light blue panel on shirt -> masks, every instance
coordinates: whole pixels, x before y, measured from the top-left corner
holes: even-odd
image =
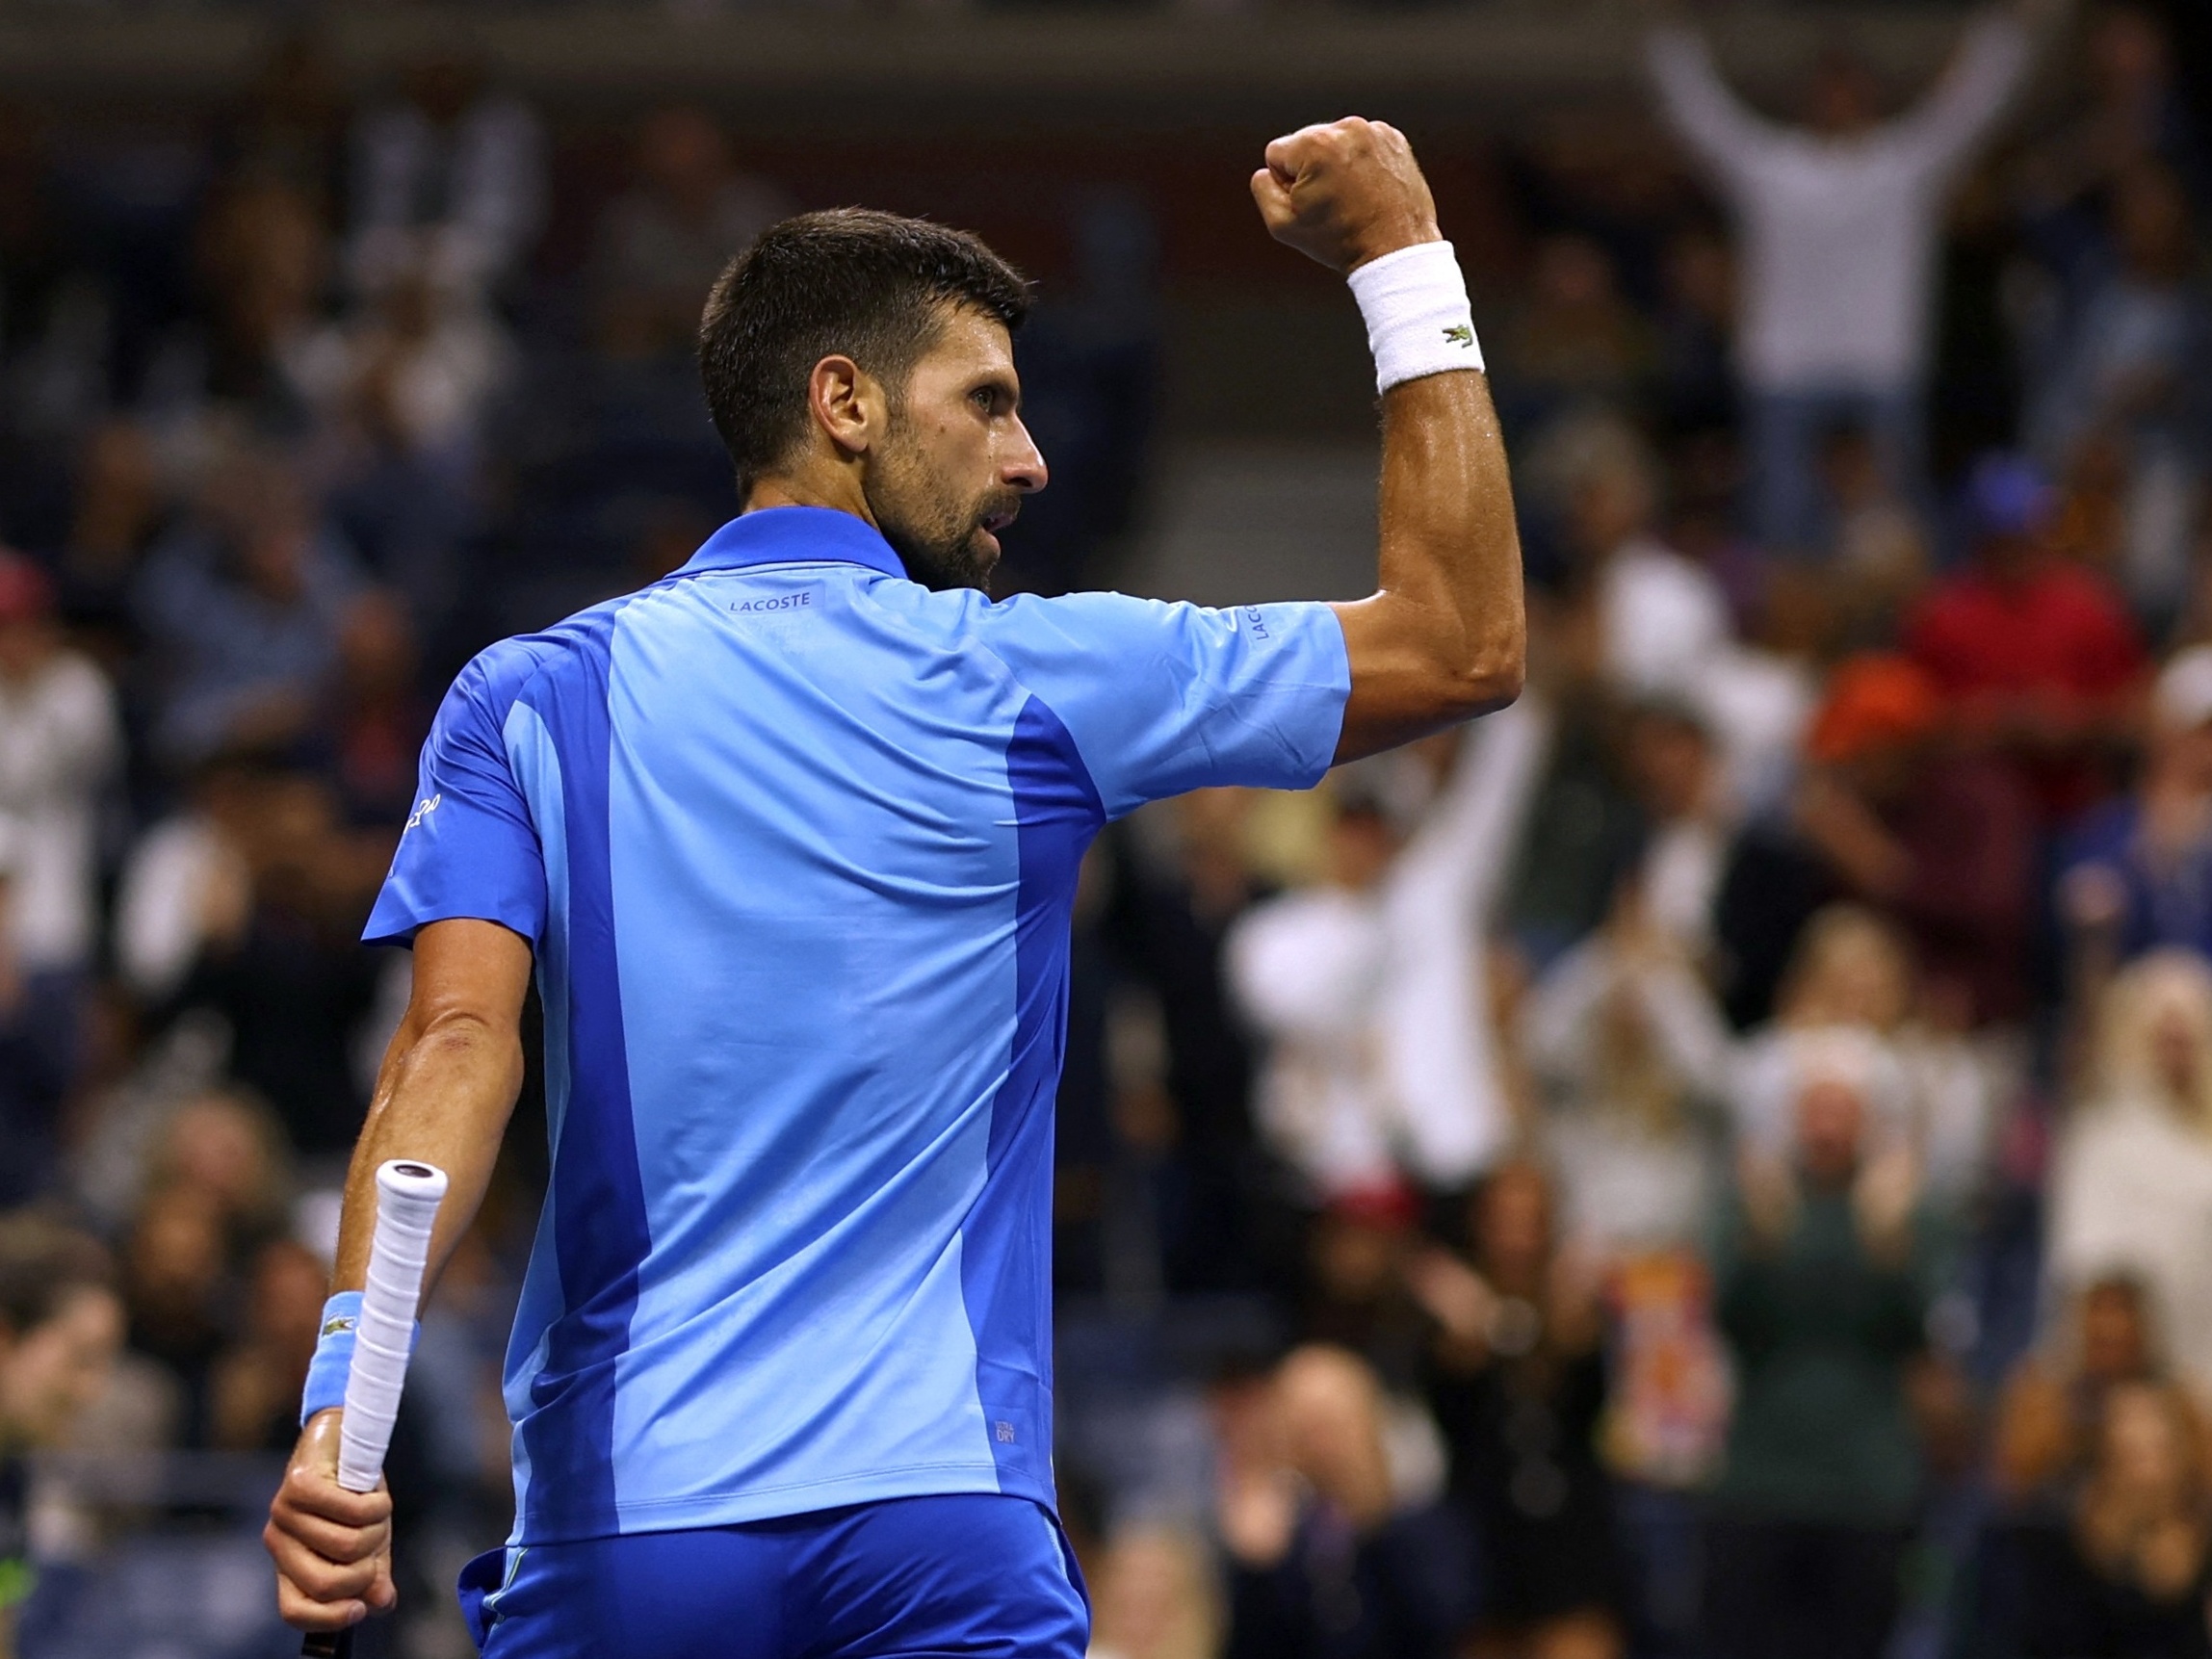
[[[889,637],[864,595],[885,579],[852,564],[705,575],[648,593],[622,610],[613,638],[610,810],[632,1091],[652,1252],[645,1264],[616,1396],[615,1469],[623,1521],[738,1518],[728,1495],[742,1491],[755,1515],[827,1506],[887,1491],[996,1491],[958,1267],[960,1225],[984,1183],[989,1107],[1011,1030],[1016,846],[1003,754],[1020,696],[994,661]]]

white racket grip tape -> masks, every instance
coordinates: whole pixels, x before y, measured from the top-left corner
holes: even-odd
[[[377,1485],[398,1413],[436,1214],[449,1183],[446,1172],[418,1160],[387,1160],[377,1172],[377,1209],[354,1348],[345,1392],[338,1468],[338,1483],[349,1491],[369,1491]]]

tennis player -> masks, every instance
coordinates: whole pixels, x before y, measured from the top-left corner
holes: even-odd
[[[481,655],[454,684],[424,752],[419,800],[365,937],[415,946],[414,989],[354,1158],[326,1332],[303,1404],[304,1430],[268,1525],[284,1617],[306,1629],[343,1626],[391,1605],[388,1496],[335,1485],[336,1424],[379,1161],[420,1157],[451,1172],[432,1272],[481,1201],[523,1071],[518,1024],[533,972],[542,996],[552,1175],[506,1366],[517,1508],[510,1543],[470,1565],[461,1591],[486,1655],[779,1659],[1080,1658],[1089,1615],[1054,1507],[1049,1247],[1054,1102],[1064,1042],[1069,917],[1080,856],[1101,826],[1146,801],[1211,784],[1308,788],[1330,766],[1502,705],[1519,691],[1525,631],[1508,476],[1460,274],[1407,142],[1388,125],[1351,118],[1277,140],[1251,185],[1270,232],[1348,277],[1366,318],[1385,397],[1379,592],[1354,605],[1275,604],[1219,610],[1099,594],[992,603],[985,591],[1005,528],[1047,469],[1024,424],[1011,341],[1028,301],[1024,281],[972,236],[861,210],[806,215],[774,226],[717,281],[700,329],[706,399],[734,460],[744,508],[671,578]]]

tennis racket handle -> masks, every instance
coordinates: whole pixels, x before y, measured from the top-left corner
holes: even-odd
[[[449,1184],[445,1172],[414,1159],[385,1162],[377,1173],[377,1208],[361,1310],[345,1395],[337,1475],[339,1484],[351,1491],[372,1491],[378,1482],[399,1407],[436,1213]]]
[[[349,1491],[369,1491],[378,1485],[399,1406],[436,1213],[449,1184],[445,1172],[417,1160],[391,1160],[377,1171],[377,1211],[352,1361],[349,1371],[341,1428],[337,1481]],[[351,1659],[354,1628],[307,1633],[301,1645],[302,1659]]]

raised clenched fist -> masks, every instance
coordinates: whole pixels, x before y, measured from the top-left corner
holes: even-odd
[[[1433,198],[1405,136],[1386,123],[1355,117],[1305,128],[1272,142],[1265,150],[1265,166],[1254,174],[1250,186],[1269,232],[1277,239],[1340,273],[1413,244],[1441,240]]]

